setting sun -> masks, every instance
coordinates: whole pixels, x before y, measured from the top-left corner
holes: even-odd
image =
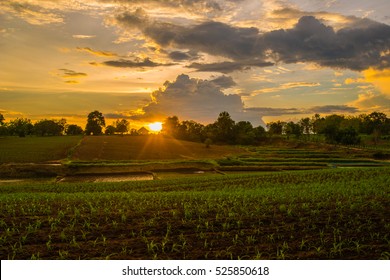
[[[156,122],[149,124],[149,128],[154,132],[160,132],[162,129],[162,123],[160,122]]]

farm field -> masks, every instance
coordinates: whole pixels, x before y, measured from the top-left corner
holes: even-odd
[[[195,159],[214,158],[218,158],[229,155],[243,153],[243,149],[233,146],[226,146],[212,145],[212,148],[206,148],[204,144],[200,143],[186,141],[169,138],[157,135],[150,135],[148,136],[102,136],[96,137],[90,136],[85,137],[72,155],[71,160],[89,161],[94,160],[113,160],[117,161],[124,160],[157,160],[186,159],[191,160]]]
[[[48,182],[14,183],[0,187],[0,259],[7,259],[390,259],[390,168],[383,167],[371,168],[333,169],[305,171],[267,172],[246,174],[160,180],[156,181],[109,183],[62,183]]]
[[[212,146],[208,148],[201,144],[160,137],[102,137],[50,137],[2,138],[2,169],[12,162],[23,164],[55,161],[64,163],[61,167],[84,172],[85,176],[65,177],[63,181],[55,177],[41,178],[3,178],[0,182],[0,259],[390,259],[390,167],[388,161],[375,159],[374,151],[315,144],[287,142],[282,144],[252,147]],[[147,170],[151,172],[125,174],[123,170]],[[28,170],[40,164],[26,165]],[[137,181],[147,176],[149,181]]]
[[[78,142],[82,139],[81,136],[61,136],[57,137],[4,137],[0,138],[0,164],[12,162],[16,163],[37,162],[43,162],[59,160],[67,157],[69,152],[72,147],[76,146]]]

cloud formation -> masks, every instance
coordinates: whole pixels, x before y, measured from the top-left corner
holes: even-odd
[[[0,14],[2,13],[7,14],[21,18],[30,24],[35,25],[42,25],[54,23],[63,23],[64,21],[62,17],[59,13],[56,13],[51,10],[44,7],[40,5],[42,3],[29,3],[25,1],[20,1],[2,0],[0,3]]]
[[[252,122],[255,125],[264,124],[261,119],[261,115],[256,112],[252,112],[246,111],[244,104],[240,96],[235,94],[229,95],[225,95],[221,89],[233,86],[235,82],[230,78],[225,76],[219,77],[213,80],[206,80],[191,78],[187,75],[183,74],[177,77],[175,81],[171,82],[165,82],[164,87],[152,93],[152,102],[143,107],[144,114],[132,117],[135,119],[152,120],[160,120],[169,116],[177,115],[181,120],[193,120],[207,124],[216,120],[220,112],[225,111],[229,112],[233,119],[237,121],[244,120]]]
[[[99,2],[108,3],[114,3],[135,6],[133,5],[142,6],[147,6],[149,7],[153,6],[159,8],[164,7],[176,9],[183,9],[189,12],[196,13],[218,12],[222,12],[222,8],[218,1],[210,0],[99,0]],[[240,0],[234,0],[237,1],[242,1]]]
[[[265,44],[272,50],[274,61],[288,63],[309,62],[313,62],[323,66],[361,71],[371,67],[382,69],[390,66],[390,57],[382,53],[390,49],[390,26],[372,21],[368,20],[362,20],[359,26],[343,28],[337,31],[332,28],[323,24],[317,19],[311,16],[305,16],[300,19],[293,29],[282,30],[284,29],[269,32],[263,35]]]
[[[82,51],[84,51],[96,56],[109,57],[113,57],[117,56],[117,54],[113,52],[105,51],[94,50],[88,47],[80,48],[82,47],[77,47],[77,50]]]
[[[58,69],[63,72],[62,78],[63,77],[64,78],[72,78],[85,77],[88,75],[85,73],[81,72],[77,72],[73,70],[67,69]]]
[[[213,80],[210,81],[213,83],[218,87],[219,87],[222,89],[227,89],[236,86],[236,82],[234,81],[232,77],[223,75],[218,77]]]
[[[175,61],[186,61],[195,60],[199,58],[199,56],[196,52],[190,51],[185,52],[181,51],[173,51],[168,54],[169,58]]]
[[[137,28],[148,38],[163,47],[169,47],[189,49],[218,57],[223,57],[226,61],[206,64],[198,63],[193,63],[189,66],[200,71],[211,71],[227,73],[255,66],[262,67],[269,66],[275,63],[291,63],[308,62],[337,69],[347,69],[361,71],[370,68],[382,69],[390,67],[390,26],[367,19],[354,20],[354,26],[347,26],[336,31],[333,27],[327,26],[313,16],[302,16],[293,28],[276,30],[262,33],[259,29],[253,27],[247,28],[234,26],[220,22],[209,21],[194,25],[187,26],[153,20],[148,17],[145,11],[138,9],[134,12],[127,12],[117,15],[116,20],[123,27],[132,29]]]
[[[296,88],[309,87],[317,87],[321,85],[320,83],[306,82],[292,82],[288,83],[285,83],[275,87],[265,88],[253,91],[250,96],[254,96],[265,93],[276,92],[283,90]]]
[[[171,66],[175,64],[169,63],[165,63],[167,64],[162,63],[158,63],[153,61],[149,58],[144,58],[146,59],[141,59],[129,60],[123,59],[108,61],[103,62],[103,65],[115,67],[124,68],[137,68],[154,67],[167,66]]]
[[[272,66],[275,64],[271,62],[258,61],[258,62],[255,61],[245,60],[243,61],[236,61],[232,62],[228,61],[213,63],[201,63],[195,62],[187,66],[189,68],[193,68],[200,72],[218,72],[226,74],[231,73],[235,71],[239,71],[248,70],[252,67],[263,67]]]
[[[252,112],[256,112],[263,116],[270,116],[291,115],[295,115],[314,114],[318,113],[319,114],[325,114],[342,113],[351,114],[356,113],[359,111],[356,107],[344,105],[326,105],[322,106],[316,106],[308,108],[278,108],[260,107],[256,107],[246,108],[246,110]]]

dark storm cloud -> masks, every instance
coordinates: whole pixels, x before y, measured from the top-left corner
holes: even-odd
[[[301,18],[294,28],[285,30],[282,29],[263,34],[264,44],[272,50],[273,54],[274,60],[287,63],[308,62],[314,62],[323,66],[327,66],[335,68],[342,68],[360,71],[370,67],[374,67],[379,69],[389,67],[390,63],[389,55],[382,54],[390,49],[390,26],[368,20],[362,20],[357,27],[350,27],[341,29],[336,32],[332,27],[326,26],[312,16],[306,16]]]
[[[278,62],[285,63],[312,62],[323,66],[361,71],[370,68],[384,69],[390,67],[390,57],[388,53],[390,49],[390,26],[366,19],[356,20],[353,26],[346,27],[336,31],[331,27],[325,25],[313,16],[303,16],[293,28],[287,29],[281,29],[265,33],[261,33],[257,28],[248,28],[236,27],[220,22],[206,22],[191,26],[181,26],[177,24],[153,21],[142,12],[137,11],[133,13],[126,12],[116,17],[118,23],[129,28],[139,28],[145,36],[164,47],[184,48],[226,58],[230,60],[225,62],[208,64],[194,63],[189,66],[200,71],[210,71],[226,73],[238,70],[242,70],[252,66],[263,67],[271,65]]]
[[[225,74],[230,73],[236,71],[240,71],[249,69],[252,67],[263,67],[272,66],[275,64],[271,62],[266,62],[262,61],[258,62],[242,61],[238,61],[232,62],[226,61],[224,62],[206,64],[198,63],[193,63],[187,66],[189,68],[193,68],[200,72],[220,72]]]
[[[169,58],[176,61],[185,61],[194,60],[199,58],[199,55],[195,52],[190,51],[186,52],[178,51],[173,51],[168,54]]]
[[[170,46],[176,46],[182,48],[186,48],[211,54],[235,59],[252,58],[257,55],[263,56],[258,50],[262,46],[258,45],[259,35],[259,31],[255,28],[243,28],[235,27],[219,22],[205,22],[198,25],[187,27],[181,26],[174,24],[162,22],[152,21],[147,17],[145,17],[143,12],[138,10],[134,13],[126,12],[116,17],[117,21],[124,26],[131,28],[137,27],[148,37],[152,39],[160,45],[165,47]]]
[[[104,65],[109,66],[123,68],[138,68],[151,67],[170,66],[174,65],[175,64],[167,63],[169,64],[159,63],[154,62],[148,58],[144,58],[146,59],[127,60],[123,59],[117,60],[107,61],[103,62]]]
[[[250,108],[246,108],[246,110],[252,112],[256,112],[262,115],[263,116],[272,116],[289,115],[293,115],[305,113],[303,111],[297,108],[279,108],[259,107],[248,107]]]
[[[231,88],[232,87],[236,85],[236,82],[234,81],[232,77],[228,76],[220,76],[210,81],[213,83],[217,86],[223,89]]]
[[[135,5],[155,5],[159,7],[178,8],[184,8],[184,9],[194,13],[215,12],[221,12],[222,10],[221,6],[219,5],[217,1],[207,0],[100,0],[100,2],[109,3],[115,3]]]
[[[246,108],[246,111],[251,112],[256,112],[263,116],[272,116],[291,115],[314,114],[318,113],[319,114],[345,113],[355,113],[360,111],[357,108],[345,105],[325,105],[323,106],[316,106],[308,108],[280,108],[258,107],[254,107]]]
[[[105,118],[114,119],[132,119],[132,117],[127,114],[123,113],[105,113],[104,116]]]
[[[310,112],[311,111],[314,113],[322,113],[326,114],[333,113],[355,113],[359,111],[357,108],[345,105],[327,105],[325,106],[317,106],[310,108]]]

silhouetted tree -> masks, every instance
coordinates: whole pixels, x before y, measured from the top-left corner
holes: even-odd
[[[256,138],[256,135],[253,127],[251,123],[247,121],[241,121],[237,123],[236,123],[233,128],[234,139],[235,144],[244,145],[249,145],[253,144]]]
[[[80,126],[73,124],[69,125],[68,125],[65,130],[66,135],[79,135],[83,134],[83,130]]]
[[[8,130],[11,135],[16,135],[20,137],[24,137],[27,135],[31,135],[33,130],[33,124],[32,124],[30,119],[24,118],[17,118],[17,119],[10,121],[8,126]]]
[[[353,127],[349,127],[347,128],[338,130],[337,134],[335,138],[336,142],[345,145],[354,145],[359,144],[361,140],[357,131]]]
[[[180,125],[179,120],[177,116],[171,116],[173,117],[168,117],[162,125],[162,133],[176,138],[178,136],[178,132],[179,126]]]
[[[304,118],[302,118],[298,123],[301,128],[302,132],[305,136],[305,138],[310,140],[310,136],[313,131],[313,124],[312,120],[308,117]]]
[[[256,141],[262,141],[266,139],[267,138],[267,134],[265,128],[263,126],[259,125],[259,126],[254,128],[255,137]]]
[[[102,113],[96,110],[88,114],[87,120],[87,124],[85,129],[85,133],[88,135],[98,135],[102,134],[102,128],[105,127],[105,119]]]
[[[114,135],[117,130],[115,126],[113,125],[108,125],[105,129],[105,134],[108,135]]]
[[[324,118],[321,117],[320,114],[315,114],[311,119],[312,126],[312,130],[314,134],[318,134],[321,129],[322,121],[323,123]]]
[[[288,140],[290,136],[293,135],[297,138],[299,138],[302,134],[303,128],[298,124],[295,123],[291,121],[285,124],[284,131],[287,136],[287,138]]]
[[[324,134],[325,136],[326,142],[331,143],[337,143],[337,137],[340,130],[340,127],[341,123],[346,119],[344,118],[346,117],[335,114],[331,114],[333,115],[326,116],[325,118],[318,120],[318,126],[317,124],[318,133],[320,134]]]
[[[121,133],[123,136],[123,134],[128,132],[129,130],[130,122],[125,119],[121,119],[123,120],[118,120],[115,122],[116,132]]]
[[[281,135],[283,132],[284,127],[286,123],[285,122],[277,121],[275,122],[271,122],[266,124],[268,131],[268,133],[271,135]]]
[[[3,115],[1,113],[0,115],[0,135],[7,135],[8,133],[8,127],[6,123],[5,124],[5,119]]]
[[[363,116],[363,131],[368,134],[372,134],[375,130],[379,132],[381,134],[386,134],[389,132],[386,126],[388,120],[386,114],[379,112],[372,112],[371,114]]]
[[[231,117],[229,113],[225,111],[224,111],[219,114],[217,121],[214,124],[216,129],[216,133],[215,137],[217,141],[228,143],[230,143],[234,141],[234,137],[233,130],[235,123],[235,122]]]
[[[58,136],[63,134],[65,129],[66,124],[66,120],[64,119],[58,120],[60,121],[54,120],[50,120],[44,119],[39,121],[34,124],[34,134],[40,136]]]
[[[191,120],[189,121],[185,121],[181,122],[178,128],[178,138],[185,140],[197,142],[203,142],[206,138],[204,132],[204,125],[201,124]]]

